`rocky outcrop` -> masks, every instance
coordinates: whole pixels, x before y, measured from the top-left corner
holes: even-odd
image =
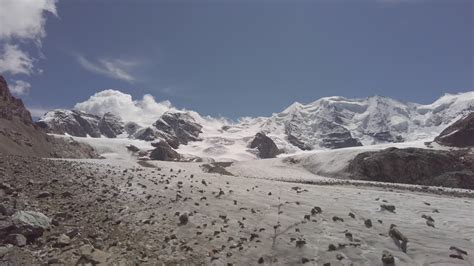
[[[129,137],[136,133],[141,127],[136,123],[134,122],[128,122],[124,125],[124,129],[126,133],[127,133]]]
[[[168,143],[164,141],[161,141],[157,143],[153,143],[154,148],[156,149],[152,150],[149,157],[153,160],[168,161],[177,161],[181,158],[180,154],[175,151]]]
[[[72,136],[85,137],[89,136],[92,137],[97,138],[103,135],[110,138],[114,138],[125,131],[121,118],[110,113],[106,113],[102,117],[75,110],[65,110],[60,109],[47,112],[39,122],[36,124],[50,133],[61,134],[68,134]]]
[[[403,137],[399,135],[395,136],[391,133],[388,131],[381,131],[383,132],[368,133],[366,134],[372,137],[378,142],[386,142],[397,143],[402,142],[404,141]]]
[[[30,112],[26,109],[21,99],[16,98],[12,96],[10,91],[7,85],[7,83],[3,76],[0,75],[0,118],[12,121],[12,120],[16,119],[28,125],[32,125],[32,120]]]
[[[121,118],[109,112],[108,112],[103,115],[99,122],[99,129],[102,134],[103,135],[109,138],[114,138],[121,134],[125,131],[124,124]]]
[[[195,121],[193,117],[189,114],[184,112],[167,112],[162,115],[163,116],[152,125],[161,132],[160,138],[161,137],[166,140],[171,147],[177,148],[181,144],[185,145],[192,141],[196,141],[200,140],[198,137],[201,132],[202,126]]]
[[[60,139],[49,136],[33,123],[30,113],[25,107],[20,99],[15,98],[11,94],[4,78],[0,75],[0,153],[9,154],[48,157],[83,158],[88,158],[99,157],[90,146],[66,139]]]
[[[137,139],[147,141],[152,141],[156,139],[159,135],[156,129],[150,127],[146,127],[144,128],[139,129],[131,136],[135,139]]]
[[[393,148],[389,148],[381,151],[365,152],[357,155],[349,164],[348,169],[351,176],[356,179],[376,181],[396,183],[401,183],[442,186],[474,189],[474,156],[465,151],[445,151],[414,148],[401,149]]]
[[[443,145],[455,147],[474,147],[474,112],[473,112],[454,123],[441,132],[440,135],[435,138],[436,142]]]
[[[322,120],[317,126],[322,133],[320,136],[321,138],[321,146],[327,148],[335,149],[342,148],[358,146],[362,146],[359,140],[353,138],[349,130],[333,122]]]
[[[257,133],[251,143],[249,147],[253,149],[257,149],[259,158],[274,158],[281,152],[271,138],[267,137],[264,133]]]

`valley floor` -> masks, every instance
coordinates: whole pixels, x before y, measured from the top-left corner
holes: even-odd
[[[140,166],[129,161],[111,160],[88,160],[78,161],[52,160],[0,155],[0,182],[14,188],[13,194],[0,189],[1,203],[9,208],[39,211],[54,219],[55,225],[40,238],[24,247],[0,246],[0,264],[14,264],[64,263],[68,265],[86,261],[108,264],[158,264],[255,265],[330,265],[382,265],[382,255],[385,250],[395,256],[395,265],[474,265],[474,199],[469,191],[452,195],[428,193],[390,187],[380,184],[376,186],[335,184],[331,186],[299,183],[280,181],[264,179],[280,169],[282,177],[289,177],[311,175],[300,168],[290,169],[274,165],[269,168],[263,160],[252,164],[237,164],[228,168],[235,176],[204,173],[199,163],[155,162]],[[408,238],[407,253],[403,252],[388,233],[392,223]],[[75,231],[68,245],[58,245],[59,235]],[[461,254],[463,259],[449,257],[458,254],[452,246],[467,251],[468,255]],[[428,226],[423,215],[433,217],[434,227]],[[394,212],[381,209],[383,204],[396,206]],[[182,217],[187,212],[187,221]]]

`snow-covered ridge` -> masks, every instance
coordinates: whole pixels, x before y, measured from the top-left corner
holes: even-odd
[[[86,101],[76,105],[76,110],[54,110],[46,114],[40,121],[51,133],[64,134],[65,132],[58,131],[54,125],[73,124],[80,125],[82,120],[98,126],[100,121],[107,122],[107,126],[115,130],[115,136],[119,138],[139,139],[148,141],[165,140],[180,153],[225,160],[244,160],[256,158],[255,151],[248,147],[256,133],[262,132],[269,136],[284,153],[292,153],[304,150],[315,149],[338,148],[396,142],[414,141],[422,139],[433,138],[445,128],[458,119],[474,111],[474,91],[457,94],[446,94],[431,104],[425,105],[413,103],[404,103],[390,98],[378,96],[356,99],[351,99],[338,96],[322,98],[308,104],[294,103],[279,113],[275,113],[269,117],[247,117],[234,121],[222,118],[205,117],[194,111],[179,110],[167,102],[156,102],[151,95],[144,96],[142,100],[133,100],[131,96],[118,91],[108,90],[96,94]],[[114,119],[103,119],[105,114],[113,115]],[[92,137],[105,136],[99,128],[99,135],[88,135]]]

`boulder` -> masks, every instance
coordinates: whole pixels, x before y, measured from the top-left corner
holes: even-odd
[[[6,243],[11,244],[16,246],[21,247],[25,246],[27,244],[27,240],[26,237],[21,234],[10,234],[12,235],[8,235],[5,240]]]
[[[161,141],[155,144],[155,148],[150,154],[150,159],[154,160],[169,161],[177,161],[181,158],[180,154],[175,151],[171,147],[168,143],[164,141]]]
[[[15,227],[13,231],[17,233],[22,234],[30,240],[37,238],[42,236],[43,232],[50,227],[51,223],[51,219],[45,215],[39,212],[33,211],[18,211],[13,214],[11,218],[14,226]]]
[[[474,147],[474,112],[471,112],[470,114],[454,123],[441,132],[440,135],[435,138],[436,142],[443,145],[457,147]]]
[[[258,151],[258,157],[261,158],[274,158],[281,152],[271,138],[267,137],[264,133],[257,133],[254,138],[250,144],[250,148],[259,150]]]

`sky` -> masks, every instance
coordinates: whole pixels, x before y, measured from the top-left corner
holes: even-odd
[[[158,102],[169,100],[173,106],[194,110],[205,115],[222,116],[234,119],[244,116],[267,116],[280,111],[295,101],[308,103],[326,96],[339,96],[359,98],[375,95],[387,96],[403,101],[430,103],[445,93],[465,92],[474,90],[473,0],[350,0],[262,1],[212,0],[207,1],[95,0],[0,0],[0,71],[6,78],[15,93],[20,96],[35,115],[53,108],[71,108],[98,92],[108,89],[118,90],[139,101],[149,94]]]

